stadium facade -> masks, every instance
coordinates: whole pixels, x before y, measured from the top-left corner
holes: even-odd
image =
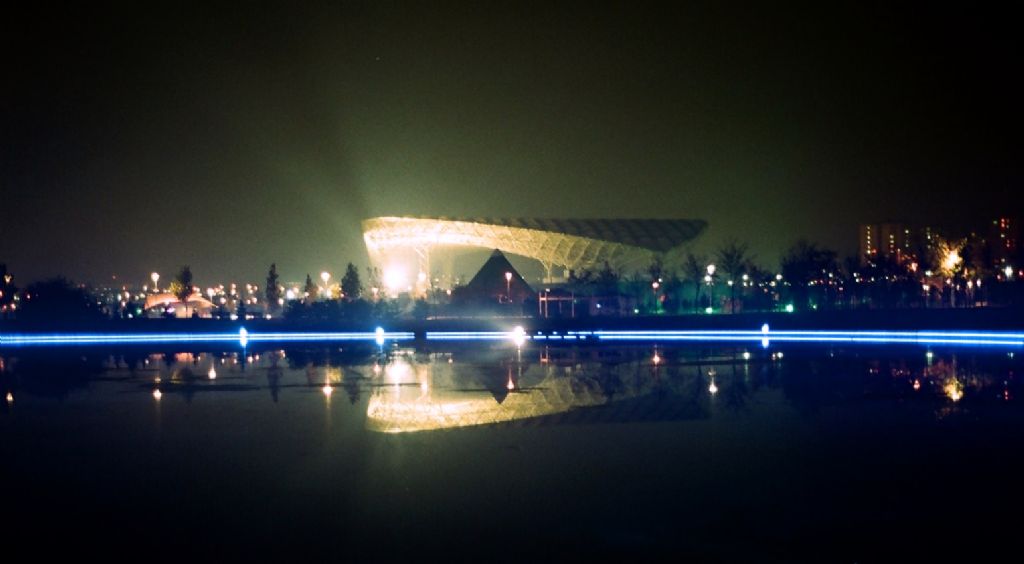
[[[421,265],[428,264],[430,251],[440,247],[473,247],[500,251],[538,260],[542,264],[549,280],[553,267],[559,266],[569,270],[596,269],[607,263],[613,267],[623,269],[645,265],[655,258],[674,251],[699,236],[708,226],[704,220],[668,219],[604,219],[377,217],[362,221],[363,235],[371,261],[379,265],[384,264],[389,253],[413,250],[420,256]]]

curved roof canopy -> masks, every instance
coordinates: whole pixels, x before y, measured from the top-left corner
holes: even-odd
[[[363,221],[364,240],[371,257],[386,253],[391,250],[412,248],[426,250],[435,246],[467,246],[494,249],[536,259],[547,265],[561,265],[571,269],[594,268],[605,262],[615,266],[651,261],[657,254],[668,252],[697,237],[708,226],[703,220],[629,219],[579,219],[378,217]]]

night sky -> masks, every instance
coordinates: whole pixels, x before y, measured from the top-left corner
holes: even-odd
[[[802,236],[852,254],[860,222],[893,219],[962,227],[1021,210],[1014,195],[1022,187],[1019,19],[1008,13],[929,7],[875,6],[747,9],[728,1],[670,12],[655,4],[598,10],[586,3],[453,4],[373,2],[300,10],[287,3],[272,8],[190,12],[176,6],[42,11],[3,19],[3,48],[0,257],[21,281],[61,273],[77,280],[143,282],[153,269],[170,276],[181,264],[191,264],[197,284],[262,278],[273,261],[286,281],[325,269],[341,273],[345,262],[367,263],[358,221],[375,215],[703,218],[711,224],[697,251],[707,251],[728,237],[750,242],[764,265],[774,264],[783,248]]]

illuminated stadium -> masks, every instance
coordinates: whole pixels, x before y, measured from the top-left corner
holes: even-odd
[[[663,219],[577,219],[378,217],[362,221],[364,240],[371,259],[375,264],[384,265],[391,253],[412,250],[420,257],[421,272],[425,270],[431,250],[442,247],[471,247],[501,251],[534,259],[541,262],[549,279],[553,267],[558,266],[571,270],[600,268],[606,262],[614,268],[623,269],[645,265],[656,257],[676,250],[702,233],[707,224],[701,220]]]

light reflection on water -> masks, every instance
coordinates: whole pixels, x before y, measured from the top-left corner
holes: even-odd
[[[39,398],[146,389],[155,401],[165,401],[168,394],[190,402],[198,395],[214,392],[265,394],[276,404],[284,395],[316,388],[328,399],[340,389],[352,405],[365,406],[365,428],[371,432],[403,433],[531,421],[545,425],[580,417],[579,412],[598,411],[609,421],[643,419],[642,413],[631,413],[632,405],[644,402],[678,408],[689,417],[711,417],[717,400],[725,407],[742,408],[761,391],[781,390],[787,407],[801,412],[806,404],[880,397],[902,401],[945,402],[935,413],[947,417],[951,406],[962,402],[1013,401],[1017,386],[1014,355],[884,349],[812,347],[764,351],[742,347],[667,347],[623,346],[526,348],[487,344],[444,349],[384,348],[303,348],[262,350],[141,352],[80,351],[26,350],[0,358],[0,388],[9,407],[15,398]]]
[[[567,554],[531,550],[615,551],[625,560],[648,548],[669,548],[701,560],[760,560],[767,545],[779,559],[863,560],[856,548],[867,539],[914,539],[952,504],[970,514],[985,514],[1003,500],[1023,502],[1017,494],[946,497],[950,476],[982,476],[998,485],[1024,468],[1011,454],[1024,433],[1018,401],[1020,357],[972,350],[907,348],[620,346],[553,347],[488,343],[435,348],[305,347],[233,350],[20,350],[0,358],[0,459],[0,481],[12,483],[12,512],[99,510],[99,523],[137,534],[168,531],[192,542],[225,543],[232,551],[263,539],[300,551],[324,542],[326,554],[385,561],[405,547],[442,554],[451,538],[473,547],[472,554],[493,554],[494,531],[516,530],[516,542],[501,547],[521,560],[555,560]],[[830,548],[824,552],[801,552],[817,544]],[[195,536],[197,529],[221,534]]]

